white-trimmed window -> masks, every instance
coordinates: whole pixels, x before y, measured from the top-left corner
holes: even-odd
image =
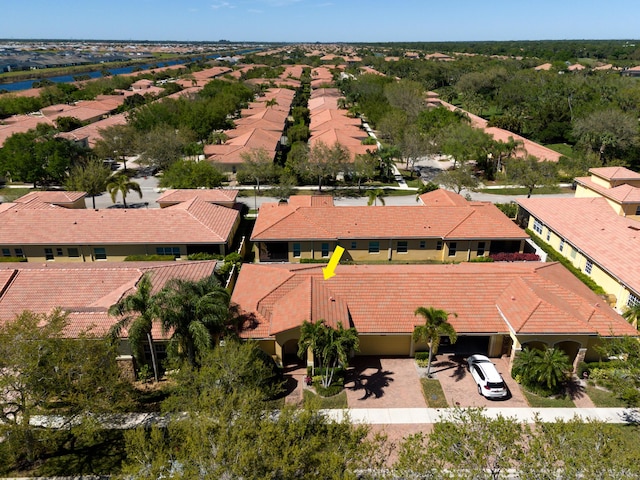
[[[426,242],[425,240],[421,240],[419,244],[419,248],[421,249],[425,249],[426,247]]]
[[[45,259],[48,261],[54,260],[53,248],[44,248],[44,251]]]
[[[587,260],[584,271],[587,274],[591,274],[593,266],[593,264],[591,260]]]
[[[639,205],[636,209],[636,211],[635,215],[640,215],[640,207]]]
[[[408,242],[406,241],[398,241],[397,244],[397,252],[400,253],[408,253]]]
[[[351,241],[351,247],[349,248],[353,249],[357,249],[357,241]]]
[[[559,252],[563,252],[564,247],[565,243],[565,240],[563,239],[560,240],[559,248]]]
[[[24,253],[22,248],[15,248],[15,256],[19,258],[24,258]]]
[[[542,235],[543,228],[543,224],[538,219],[534,219],[533,230],[539,234]]]
[[[627,303],[628,308],[629,307],[633,307],[639,305],[640,305],[640,297],[634,294],[635,293],[630,293]]]
[[[485,250],[485,242],[478,242],[477,251],[477,256],[484,256]]]
[[[321,246],[321,255],[324,259],[325,258],[329,257],[329,243],[322,243]]]
[[[443,246],[443,242],[442,240],[438,240],[436,244],[436,250],[442,250]]]
[[[551,237],[551,230],[549,229],[547,229],[546,240],[548,242],[550,241]]]
[[[9,257],[11,256],[11,252],[9,248],[3,248],[2,251],[2,256],[5,257]]]
[[[299,243],[293,243],[292,247],[293,257],[295,258],[299,258],[301,255],[301,244]]]
[[[573,259],[577,258],[576,257],[577,252],[575,248],[572,247],[570,250],[570,257]]]
[[[455,256],[457,252],[457,242],[450,242],[449,245],[449,251],[448,256]]]
[[[380,250],[380,246],[379,241],[369,241],[369,243],[368,252],[371,254],[378,254]]]

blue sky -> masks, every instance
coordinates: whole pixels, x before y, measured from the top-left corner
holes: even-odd
[[[636,0],[489,0],[483,2],[476,0],[172,0],[0,0],[0,38],[18,39],[29,38],[208,41],[224,39],[235,41],[338,42],[451,41],[486,40],[586,39],[627,39],[639,37],[640,2]]]

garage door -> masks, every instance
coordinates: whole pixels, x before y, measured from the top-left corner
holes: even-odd
[[[360,350],[357,355],[375,355],[398,356],[409,356],[411,344],[411,339],[410,335],[384,336],[375,336],[359,335]]]

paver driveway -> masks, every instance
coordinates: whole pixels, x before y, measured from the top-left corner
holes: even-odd
[[[351,360],[345,386],[349,408],[425,408],[426,404],[423,397],[419,376],[414,359],[410,358],[394,358],[361,356]]]
[[[505,381],[511,394],[510,398],[503,400],[490,400],[478,394],[476,383],[466,367],[466,357],[447,355],[438,355],[432,363],[432,372],[440,382],[447,400],[450,406],[471,407],[525,407],[529,406],[523,395],[519,386],[510,376],[508,366],[508,358],[490,358],[493,362]]]

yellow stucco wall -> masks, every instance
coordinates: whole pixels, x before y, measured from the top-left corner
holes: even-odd
[[[63,245],[50,245],[40,246],[29,245],[21,247],[24,254],[29,262],[80,262],[103,261],[123,261],[128,255],[147,255],[156,254],[156,249],[157,245],[106,245],[102,246],[96,245],[89,246]],[[95,248],[105,248],[106,254],[106,260],[95,260]],[[162,247],[180,247],[181,258],[186,258],[187,250],[185,245],[181,245],[163,244]],[[51,248],[53,255],[53,260],[47,260],[45,254],[45,248]],[[9,248],[12,254],[15,252],[15,246],[0,247],[0,253],[2,248]],[[70,249],[77,249],[78,256],[71,256]]]
[[[359,335],[360,350],[357,355],[390,355],[409,356],[411,348],[411,334],[404,335]]]

